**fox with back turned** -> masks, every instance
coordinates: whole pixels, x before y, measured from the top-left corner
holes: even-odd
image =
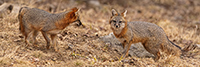
[[[33,33],[33,43],[35,46],[37,42],[36,37],[38,33],[38,31],[40,31],[45,39],[47,43],[46,47],[47,47],[48,50],[50,47],[50,40],[48,36],[49,33],[51,38],[51,39],[54,46],[55,51],[57,51],[56,44],[57,44],[56,40],[57,36],[57,34],[70,24],[74,22],[78,21],[79,25],[83,25],[82,24],[79,18],[79,14],[78,13],[79,9],[75,7],[76,8],[72,8],[70,11],[60,12],[62,13],[53,14],[46,12],[46,11],[35,8],[22,7],[19,12],[18,18],[19,20],[19,29],[21,32],[25,37],[25,42],[27,45],[27,38],[30,36],[28,36],[32,31]]]
[[[175,44],[169,40],[165,33],[163,29],[155,24],[151,23],[138,21],[134,22],[127,22],[127,20],[125,19],[127,11],[127,10],[121,13],[118,13],[116,10],[112,9],[112,15],[109,22],[112,30],[116,38],[122,43],[123,47],[126,50],[122,53],[124,53],[122,57],[123,58],[127,55],[130,48],[131,44],[136,43],[137,43],[141,42],[144,47],[147,51],[155,56],[154,60],[157,61],[161,57],[161,53],[159,52],[163,52],[167,54],[168,55],[180,56],[181,55],[181,51],[188,51],[190,46],[187,47],[182,50],[181,47]],[[189,49],[193,49],[195,48],[191,48]]]

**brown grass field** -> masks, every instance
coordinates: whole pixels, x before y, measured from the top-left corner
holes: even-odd
[[[59,38],[57,39],[59,51],[57,52],[54,51],[53,47],[47,51],[46,46],[46,42],[41,33],[37,36],[38,44],[38,48],[31,45],[27,47],[24,42],[24,38],[19,29],[19,23],[17,17],[6,15],[0,18],[0,66],[7,67],[69,67],[86,67],[84,66],[95,67],[200,67],[200,49],[199,47],[189,52],[184,56],[182,58],[170,56],[161,58],[158,62],[154,62],[153,58],[145,57],[141,58],[133,56],[128,56],[125,58],[128,62],[122,62],[118,60],[121,55],[121,53],[114,50],[114,48],[110,48],[98,39],[101,37],[107,35],[113,31],[110,29],[109,20],[111,13],[111,9],[115,9],[121,12],[128,10],[126,19],[129,21],[143,21],[147,22],[154,23],[163,28],[170,40],[183,48],[184,47],[190,44],[200,45],[200,0],[133,0],[129,2],[125,5],[115,4],[101,4],[101,6],[95,9],[86,7],[86,3],[78,1],[70,2],[67,0],[34,0],[8,0],[7,3],[16,4],[21,6],[25,6],[33,8],[37,8],[42,9],[49,12],[60,12],[64,10],[69,10],[70,8],[77,7],[81,8],[80,14],[81,22],[87,27],[79,27],[74,24],[72,24],[64,29],[58,36]],[[54,10],[55,11],[49,11],[49,7],[53,7]],[[30,44],[32,39],[30,38]],[[55,6],[58,8],[54,8]]]

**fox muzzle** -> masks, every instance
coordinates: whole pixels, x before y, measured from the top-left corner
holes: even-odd
[[[121,26],[118,24],[114,24],[115,27],[118,28]]]
[[[119,25],[116,25],[116,28],[119,28]]]
[[[77,25],[77,26],[81,26],[82,24],[83,23],[79,20],[74,21],[79,23]]]

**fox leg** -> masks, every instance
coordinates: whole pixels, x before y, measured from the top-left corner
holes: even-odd
[[[36,37],[38,35],[38,31],[34,30],[33,33],[33,41],[34,39],[33,44],[35,46],[37,46],[37,42]]]
[[[50,47],[50,40],[48,36],[47,37],[47,33],[42,31],[42,34],[45,39],[47,43],[47,44],[46,48],[49,49]]]
[[[160,59],[160,52],[157,52],[155,56],[154,54],[155,57],[154,60],[157,61]]]
[[[28,47],[29,46],[28,39],[29,39],[29,35],[31,32],[31,30],[27,29],[26,27],[25,30],[24,34],[25,38],[25,43]]]
[[[124,49],[127,43],[125,41],[123,44],[122,42],[123,49]]]
[[[149,40],[147,41],[143,43],[142,43],[144,47],[147,51],[155,56],[154,59],[154,61],[158,61],[159,60],[161,55],[160,54],[160,48],[163,48],[158,45],[162,45],[162,44],[155,42],[151,40]]]
[[[56,38],[57,40],[57,35],[55,34],[51,34],[52,43],[53,43],[55,51],[58,51],[56,45],[57,45]]]
[[[28,35],[25,35],[25,44],[27,44],[27,39]]]
[[[127,45],[129,43],[125,40],[121,43],[123,47],[124,50]]]
[[[122,58],[126,58],[124,57],[128,55],[128,52],[130,48],[132,43],[130,42],[129,42],[125,49],[126,50],[122,53],[124,53]]]

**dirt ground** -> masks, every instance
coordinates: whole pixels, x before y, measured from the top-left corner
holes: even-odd
[[[122,56],[120,52],[115,51],[115,49],[104,43],[98,38],[107,35],[113,31],[110,29],[109,20],[111,13],[111,9],[115,9],[121,12],[128,10],[126,19],[129,21],[143,21],[147,22],[154,23],[163,28],[170,40],[183,48],[184,47],[191,44],[200,45],[200,1],[198,0],[145,0],[132,0],[125,5],[115,4],[101,4],[101,6],[96,8],[92,7],[88,8],[84,2],[75,1],[71,2],[63,0],[54,1],[42,0],[32,0],[28,1],[26,0],[22,0],[16,1],[8,0],[7,3],[16,4],[21,6],[25,6],[33,8],[38,8],[53,13],[58,13],[64,10],[69,10],[70,8],[77,7],[81,8],[80,15],[81,20],[85,27],[80,27],[75,24],[72,24],[64,29],[59,35],[58,33],[58,39],[57,39],[59,51],[55,52],[52,46],[50,50],[46,49],[46,42],[40,32],[37,37],[38,43],[38,47],[31,45],[27,47],[24,42],[24,38],[19,29],[19,23],[17,18],[9,15],[0,18],[0,66],[11,67],[9,66],[20,67],[43,67],[47,66],[58,67],[83,67],[87,66],[114,67],[147,67],[170,67],[174,66],[179,67],[200,67],[200,48],[196,48],[195,50],[189,52],[181,58],[177,57],[165,57],[161,58],[158,62],[154,62],[153,57],[142,57],[128,56],[125,58],[126,62],[119,61],[119,57]],[[32,40],[30,36],[30,44]]]

